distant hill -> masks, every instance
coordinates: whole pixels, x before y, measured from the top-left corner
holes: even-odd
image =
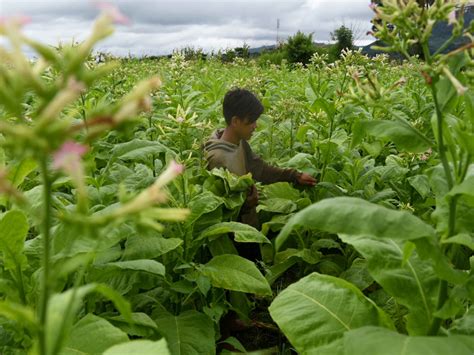
[[[265,51],[270,51],[276,49],[276,45],[266,45],[268,46],[263,46],[254,48],[250,48],[249,50],[249,54],[252,55],[256,55],[260,54]]]
[[[450,25],[446,22],[439,22],[433,29],[432,35],[430,39],[429,46],[431,53],[435,52],[441,47],[443,43],[451,37],[452,29],[452,25]],[[373,50],[371,47],[375,45],[376,46],[384,46],[383,42],[379,41],[376,41],[362,48],[362,53],[366,54],[371,57],[386,52]],[[466,39],[461,37],[452,42],[442,53],[446,53],[458,48],[469,41]],[[470,6],[465,9],[464,20],[465,24],[465,28],[469,26],[470,22],[474,20],[474,6]],[[397,59],[401,59],[402,55],[398,53],[389,53],[392,58]]]
[[[278,47],[275,45],[265,45],[267,46],[263,46],[254,48],[249,48],[249,54],[252,56],[260,55],[262,52],[275,50]],[[314,44],[318,47],[325,47],[330,45],[331,44],[320,42],[314,42]]]

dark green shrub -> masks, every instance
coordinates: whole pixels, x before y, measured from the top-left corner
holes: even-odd
[[[313,42],[312,33],[307,35],[300,31],[298,31],[295,35],[289,38],[285,47],[287,53],[288,61],[291,63],[299,63],[308,64],[312,55],[316,52],[316,47]]]

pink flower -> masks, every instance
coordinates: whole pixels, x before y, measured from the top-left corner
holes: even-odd
[[[181,117],[177,117],[176,120],[178,123],[181,123],[185,121],[184,118],[180,116]]]
[[[158,190],[162,188],[178,176],[184,172],[185,166],[177,163],[173,160],[166,169],[157,179],[153,185],[156,190]]]
[[[111,3],[104,1],[99,1],[97,2],[96,3],[96,7],[103,11],[106,14],[111,17],[114,23],[125,25],[129,25],[131,22],[129,18],[120,12],[119,8]]]
[[[184,172],[185,166],[183,164],[179,164],[177,163],[173,160],[174,161],[171,161],[169,168],[173,171],[176,176],[182,174]]]
[[[66,141],[61,147],[60,149],[53,153],[53,168],[57,170],[63,170],[71,175],[75,175],[81,171],[81,159],[83,155],[87,152],[88,148],[85,146],[75,142],[71,141]]]

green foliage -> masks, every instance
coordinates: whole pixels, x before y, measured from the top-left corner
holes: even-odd
[[[157,354],[168,355],[170,354],[167,343],[165,339],[162,339],[158,341],[141,340],[137,340],[126,343],[115,345],[107,349],[103,354],[106,355],[132,355],[138,353],[144,355],[152,355]]]
[[[171,355],[184,354],[215,354],[215,344],[213,324],[209,317],[201,313],[194,311],[186,311],[177,316],[165,313],[157,316],[155,319],[158,329],[166,338],[168,347]]]
[[[275,50],[269,51],[265,51],[258,56],[258,62],[259,62],[261,66],[265,66],[269,64],[280,65],[281,65],[284,60],[288,61],[288,55],[285,49],[286,48],[280,48]]]
[[[343,354],[365,354],[368,352],[382,353],[387,355],[404,353],[409,354],[427,353],[439,355],[452,352],[458,354],[472,354],[473,342],[472,338],[465,336],[431,337],[424,337],[408,336],[396,333],[386,329],[375,327],[363,327],[349,332],[344,335],[344,350]]]
[[[337,41],[332,49],[334,54],[336,58],[340,58],[342,51],[354,50],[354,38],[352,30],[347,27],[343,25],[337,29],[331,34],[332,40]]]
[[[326,199],[310,206],[300,212],[291,218],[277,237],[276,242],[276,246],[277,250],[281,248],[293,229],[298,226],[322,230],[333,233],[340,233],[360,235],[367,235],[382,238],[400,240],[404,241],[426,237],[434,238],[435,232],[433,228],[408,212],[402,211],[395,211],[357,198],[345,197],[337,197],[332,199]],[[347,221],[343,224],[339,223],[342,220]]]
[[[229,51],[233,60],[223,63],[218,57],[198,58],[199,51],[176,53],[169,59],[124,59],[105,57],[105,63],[96,63],[90,53],[91,45],[110,33],[110,23],[102,18],[89,43],[52,49],[21,35],[12,38],[34,48],[43,59],[29,62],[18,52],[3,48],[0,75],[0,353],[75,353],[215,353],[217,339],[226,335],[225,320],[231,310],[261,333],[284,331],[273,351],[284,353],[292,347],[298,351],[334,354],[406,352],[411,353],[472,353],[473,293],[472,259],[474,224],[473,176],[474,98],[472,91],[472,50],[447,55],[433,54],[425,63],[411,57],[402,63],[390,63],[384,55],[369,59],[358,52],[346,51],[330,65],[327,48],[313,48],[311,37],[300,33],[292,39],[296,54],[313,53],[305,65],[288,65],[288,46],[252,59],[240,60],[238,47]],[[225,92],[236,85],[256,91],[266,109],[250,142],[255,152],[271,163],[309,173],[319,180],[313,189],[282,182],[271,185],[256,185],[259,193],[258,215],[263,227],[257,229],[240,223],[238,217],[250,186],[255,183],[250,175],[236,176],[221,168],[207,172],[201,146],[214,129],[222,126],[221,104]],[[392,0],[378,10],[381,23],[397,23],[394,31],[379,30],[377,35],[393,50],[409,49],[415,39],[424,47],[432,19],[444,19],[452,8],[451,2],[421,10],[412,1],[409,9]],[[61,168],[56,168],[57,152],[72,142],[88,150]],[[263,258],[255,263],[239,256],[236,247],[258,248]],[[237,333],[224,341],[236,347],[254,348]],[[140,81],[158,73],[164,85],[157,91],[158,80]],[[173,166],[173,159],[187,168],[179,176]],[[2,21],[0,33],[17,33],[19,28],[6,28]],[[268,338],[255,336],[255,342]]]
[[[273,318],[288,337],[299,353],[314,353],[324,351],[330,353],[331,349],[337,348],[339,342],[345,332],[370,324],[384,326],[392,328],[389,318],[373,302],[368,299],[353,285],[343,280],[330,276],[313,273],[293,284],[287,288],[275,298],[269,309]]]
[[[254,264],[248,260],[237,255],[220,255],[215,257],[201,268],[201,272],[210,279],[210,281],[213,286],[235,291],[259,294],[262,295],[271,295],[271,290],[266,280],[261,274]]]
[[[29,228],[26,216],[20,211],[13,210],[6,213],[0,221],[0,250],[3,254],[3,263],[6,270],[22,272],[21,271],[27,264],[27,260],[23,252],[25,239]]]
[[[288,38],[285,48],[287,56],[289,63],[297,63],[308,64],[312,56],[316,51],[315,46],[313,42],[312,34],[307,35],[302,32],[298,31],[296,34]]]
[[[88,314],[77,322],[72,329],[70,337],[61,354],[93,353],[102,353],[109,348],[117,344],[129,342],[128,334],[113,326],[103,318],[90,314]],[[96,336],[100,333],[100,337]]]

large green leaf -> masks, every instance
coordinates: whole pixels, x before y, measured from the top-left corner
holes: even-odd
[[[126,246],[122,257],[126,260],[139,259],[154,259],[179,247],[183,242],[183,240],[178,238],[165,238],[160,235],[133,235],[127,239]]]
[[[474,201],[474,176],[471,175],[466,178],[461,184],[454,186],[452,190],[450,191],[449,192],[447,196],[452,198],[458,195],[465,195]]]
[[[87,276],[87,280],[90,282],[100,282],[108,285],[123,295],[129,292],[135,287],[139,287],[143,289],[150,288],[157,282],[157,278],[160,278],[165,275],[165,269],[164,265],[154,260],[128,260],[126,261],[114,262],[96,265],[90,270]]]
[[[334,102],[329,100],[322,97],[320,97],[315,100],[314,101],[311,106],[311,109],[316,112],[319,111],[323,111],[329,116],[327,117],[332,117],[335,115],[336,111],[335,104]]]
[[[23,159],[19,164],[15,164],[15,167],[9,169],[9,178],[12,183],[13,187],[19,187],[23,182],[28,175],[36,169],[37,165],[36,161],[32,159]]]
[[[208,191],[203,192],[195,197],[189,202],[188,207],[191,211],[191,213],[187,219],[186,224],[191,226],[203,215],[214,211],[220,207],[224,203],[223,199],[219,197]]]
[[[235,291],[265,295],[271,295],[272,293],[269,285],[267,281],[257,268],[254,263],[238,255],[226,254],[216,256],[203,266],[201,270],[203,274],[209,278],[213,286]]]
[[[345,242],[354,246],[357,251],[367,260],[367,265],[371,275],[383,288],[389,294],[399,303],[408,308],[407,325],[408,330],[411,335],[426,335],[432,322],[432,314],[436,309],[439,282],[430,264],[426,261],[421,260],[415,251],[406,261],[404,255],[403,246],[394,240],[380,239],[361,236],[356,236],[340,234],[340,238]]]
[[[140,191],[145,189],[154,183],[155,179],[153,172],[149,167],[143,164],[137,163],[134,167],[133,172],[125,178],[118,181],[118,182],[124,185],[127,191]]]
[[[471,233],[474,226],[473,222],[474,218],[474,204],[473,193],[471,189],[473,185],[474,165],[471,165],[467,173],[467,177],[462,184],[454,186],[452,190],[449,191],[445,173],[441,163],[425,171],[429,178],[431,187],[437,198],[436,205],[436,210],[431,214],[431,219],[435,221],[437,231],[442,235],[447,235],[449,228],[449,215],[450,213],[449,200],[457,197],[455,227],[454,234]]]
[[[344,354],[351,355],[381,354],[388,355],[444,355],[448,354],[465,355],[472,355],[474,352],[474,338],[460,335],[443,337],[425,336],[408,336],[394,332],[384,328],[368,326],[347,332],[344,336]]]
[[[82,353],[87,354],[98,354],[102,353],[111,346],[129,341],[127,334],[118,328],[115,327],[106,320],[92,314],[88,314],[77,322],[72,329],[69,339],[64,349],[60,354],[64,355],[68,354],[75,355]]]
[[[55,294],[51,296],[48,302],[48,309],[46,327],[45,331],[47,336],[46,338],[47,354],[54,353],[54,349],[60,350],[67,339],[70,333],[73,321],[77,313],[80,309],[85,296],[92,292],[96,292],[101,294],[113,302],[115,306],[127,320],[131,321],[131,312],[129,303],[119,294],[112,289],[104,285],[96,284],[88,284],[77,288],[68,290],[62,293]]]
[[[474,251],[474,237],[467,233],[462,233],[446,239],[441,242],[444,244],[456,244],[463,245],[469,248]]]
[[[334,342],[341,338],[345,332],[367,325],[376,325],[393,327],[388,317],[370,300],[363,295],[355,286],[344,280],[331,276],[313,273],[291,285],[280,293],[269,307],[270,314],[299,353],[303,354],[318,353],[318,348]]]
[[[372,284],[374,280],[370,274],[367,269],[367,262],[365,259],[357,258],[352,263],[349,269],[345,270],[339,277],[345,280],[350,282],[356,286],[361,290],[364,290]]]
[[[16,270],[23,267],[27,264],[27,260],[23,252],[25,241],[29,228],[27,219],[24,213],[18,210],[14,210],[6,213],[0,221],[0,249],[3,253],[3,256],[5,269],[12,270]]]
[[[37,321],[35,318],[35,314],[33,309],[27,306],[17,303],[11,302],[7,300],[0,300],[0,316],[5,318],[11,320],[15,321],[17,325],[21,325],[26,328],[36,331],[38,326]]]
[[[105,351],[103,355],[170,355],[167,344],[166,339],[162,339],[158,341],[142,340],[137,340],[126,343],[115,345]]]
[[[229,233],[234,233],[234,240],[237,242],[241,242],[246,243],[250,242],[259,243],[271,243],[263,234],[253,227],[249,225],[237,222],[223,222],[212,226],[203,231],[197,240],[209,238],[209,240],[213,240],[220,236],[225,235]]]
[[[405,120],[395,121],[379,120],[381,121],[360,121],[355,123],[353,128],[354,134],[353,146],[357,145],[360,141],[363,132],[369,135],[393,141],[400,150],[405,150],[410,152],[419,153],[426,151],[432,144],[426,137]]]
[[[207,245],[212,256],[216,256],[226,254],[231,254],[238,255],[238,252],[236,248],[234,243],[229,236],[224,236],[217,239],[210,241]]]
[[[410,177],[407,179],[409,183],[421,196],[421,197],[426,198],[429,194],[431,190],[430,187],[428,177],[425,175],[417,175]]]
[[[266,199],[273,199],[278,198],[291,200],[295,201],[301,198],[300,193],[297,189],[293,187],[287,182],[278,182],[273,184],[263,186],[263,194]]]
[[[308,228],[317,229],[333,233],[342,233],[354,235],[366,235],[397,240],[407,240],[434,236],[435,232],[433,228],[415,216],[405,211],[396,211],[366,201],[358,198],[348,197],[335,197],[337,198],[326,199],[312,205],[297,213],[289,220],[276,239],[276,249],[279,250],[295,227],[302,226]]]
[[[128,334],[133,336],[137,336],[149,338],[155,334],[157,329],[156,324],[148,315],[144,313],[137,312],[132,314],[132,322],[129,322],[123,315],[105,317],[109,321],[114,325],[126,332]]]
[[[8,167],[8,174],[7,178],[15,188],[19,187],[23,182],[28,175],[36,169],[37,165],[36,161],[30,158],[27,158],[20,161],[13,161],[9,162]],[[0,147],[0,168],[4,168],[5,159],[4,150]],[[6,206],[9,199],[9,195],[0,195],[0,205]]]
[[[147,159],[151,155],[153,156],[169,150],[166,146],[156,141],[150,141],[146,140],[134,139],[134,140],[127,142],[115,145],[112,150],[112,155],[122,160],[136,160],[143,161]]]
[[[104,265],[108,268],[118,268],[123,270],[140,271],[150,273],[156,275],[165,276],[165,269],[164,265],[154,260],[144,259],[140,260],[133,260],[114,262],[108,263]]]
[[[224,181],[225,189],[227,193],[234,192],[240,192],[247,191],[250,186],[254,184],[250,173],[241,176],[231,173],[228,169],[220,168],[214,168],[211,172],[211,174],[220,178]]]
[[[307,173],[311,175],[315,175],[319,173],[318,169],[316,167],[315,169],[314,158],[312,155],[305,153],[296,153],[292,158],[287,161],[282,163],[281,167],[296,169],[296,170]],[[304,135],[304,139],[301,135],[301,139],[306,142],[308,136]],[[299,132],[301,133],[305,131],[305,129],[301,129],[302,125]]]
[[[265,277],[269,284],[269,285],[273,285],[274,282],[280,277],[291,267],[298,262],[298,258],[292,257],[291,257],[286,260],[277,264],[272,265],[271,267],[266,270],[266,274]]]
[[[215,354],[215,344],[214,325],[211,319],[206,315],[196,311],[192,310],[181,313],[178,317],[168,313],[160,315],[155,319],[159,332],[166,338],[171,355]]]
[[[471,305],[468,311],[460,318],[454,321],[450,329],[450,333],[453,334],[462,334],[474,336],[474,306]]]
[[[438,277],[451,283],[459,285],[465,283],[469,275],[462,270],[459,270],[453,268],[452,264],[444,254],[442,248],[437,241],[430,238],[421,238],[413,241],[416,246],[418,254],[422,259],[430,261],[432,267]]]
[[[294,212],[299,208],[296,203],[288,199],[280,198],[269,198],[271,199],[260,200],[257,208],[257,212],[264,211],[276,213],[281,213],[288,214]]]

